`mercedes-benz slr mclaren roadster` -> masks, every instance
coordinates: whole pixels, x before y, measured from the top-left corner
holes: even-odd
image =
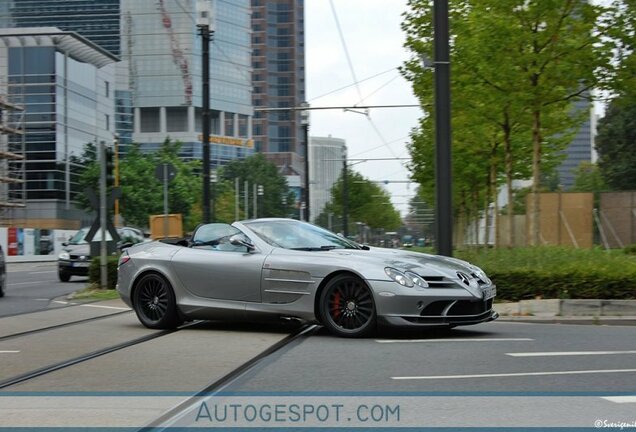
[[[198,226],[190,239],[171,244],[158,241],[136,245],[124,252],[119,261],[117,288],[123,300],[134,309],[141,323],[150,328],[172,328],[187,320],[201,319],[264,320],[268,318],[294,318],[319,322],[336,335],[348,337],[366,336],[374,332],[378,323],[399,326],[453,326],[474,324],[493,320],[498,317],[491,307],[497,289],[482,270],[466,262],[451,258],[406,251],[363,246],[314,225],[290,219],[258,219],[227,224],[215,223]]]

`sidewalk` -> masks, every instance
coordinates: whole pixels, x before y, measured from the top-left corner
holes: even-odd
[[[503,321],[520,322],[545,323],[580,324],[619,325],[636,325],[636,300],[620,300],[598,299],[589,300],[575,299],[546,299],[544,300],[523,300],[519,302],[503,303],[495,303],[494,308],[500,315],[499,320]]]

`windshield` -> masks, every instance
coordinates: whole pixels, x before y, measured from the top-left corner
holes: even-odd
[[[68,242],[69,245],[77,245],[88,244],[85,238],[91,228],[87,227],[81,229],[74,235],[71,238]],[[93,241],[101,241],[101,230],[98,230],[95,234]],[[109,241],[113,239],[109,232],[106,232],[106,240]]]
[[[317,226],[298,221],[288,220],[282,221],[258,221],[245,224],[258,235],[262,239],[269,244],[273,246],[287,249],[321,251],[319,250],[342,249],[360,249],[357,245],[331,232]]]

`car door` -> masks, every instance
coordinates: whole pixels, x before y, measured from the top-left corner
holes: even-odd
[[[184,247],[173,256],[172,263],[174,271],[187,290],[198,296],[212,299],[251,302],[261,302],[261,294],[260,290],[263,264],[266,256],[257,250],[250,251],[244,246],[234,246],[229,243],[229,238],[235,234],[243,234],[237,229],[225,224],[207,224],[217,226],[219,233],[224,234],[218,244],[196,244],[205,243],[197,239],[196,231],[193,237],[195,241],[192,247]],[[215,243],[208,239],[207,243]],[[212,238],[217,234],[207,237]]]

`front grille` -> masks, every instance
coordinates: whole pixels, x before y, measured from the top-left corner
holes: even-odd
[[[84,261],[88,261],[88,257],[84,255],[75,255],[71,254],[70,257],[71,260]]]
[[[422,311],[420,315],[425,316],[441,316],[443,312],[454,300],[443,300],[441,301],[436,301],[431,303],[425,307]]]
[[[455,303],[449,310],[447,315],[450,316],[478,315],[488,311],[492,308],[493,299],[490,299],[486,301],[477,301],[473,302],[464,300],[460,300]]]

